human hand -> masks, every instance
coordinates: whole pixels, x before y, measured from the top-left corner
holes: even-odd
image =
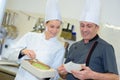
[[[57,71],[58,69],[58,72],[63,79],[65,79],[67,74],[68,73],[64,67],[64,65],[60,65],[62,66],[58,67]]]
[[[26,55],[32,59],[35,59],[36,57],[36,55],[34,51],[32,50],[24,49],[23,51],[22,49],[22,54]]]
[[[81,80],[90,79],[92,79],[94,74],[94,70],[93,72],[90,68],[83,65],[82,66],[82,70],[80,71],[73,70],[71,71],[73,75],[77,78]]]

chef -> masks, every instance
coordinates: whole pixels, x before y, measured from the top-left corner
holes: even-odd
[[[46,30],[42,33],[29,32],[22,37],[13,48],[12,51],[13,49],[11,56],[10,54],[9,59],[13,59],[18,60],[18,58],[20,63],[22,61],[20,60],[29,59],[36,59],[44,63],[45,64],[49,65],[50,67],[56,70],[58,67],[59,66],[63,63],[64,55],[65,50],[62,44],[58,41],[57,37],[56,37],[59,31],[60,31],[60,27],[62,23],[62,21],[59,9],[57,0],[47,0],[46,10],[45,17],[45,24]],[[39,79],[24,69],[20,66],[20,67],[16,75],[15,80],[45,80],[43,79]],[[53,79],[52,77],[51,80],[58,80],[59,76],[57,73],[56,75]]]
[[[78,65],[82,67],[80,70],[73,70],[75,69],[69,70],[72,72],[68,72],[67,69],[69,69],[63,66],[65,65],[60,66],[58,69],[59,73],[61,76],[63,78],[67,80],[119,80],[118,77],[118,72],[117,67],[115,54],[113,46],[109,43],[101,38],[100,37],[98,34],[99,26],[99,19],[101,6],[100,1],[102,0],[86,0],[86,3],[84,11],[82,16],[80,20],[80,32],[83,39],[73,44],[72,45],[69,50],[68,52],[69,52],[65,62],[65,64],[71,61],[75,63],[82,64],[87,64],[85,65]]]

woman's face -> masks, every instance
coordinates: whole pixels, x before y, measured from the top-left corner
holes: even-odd
[[[46,25],[46,32],[47,38],[51,38],[56,36],[60,30],[61,21],[57,20],[52,20],[47,22],[46,21],[45,27]]]

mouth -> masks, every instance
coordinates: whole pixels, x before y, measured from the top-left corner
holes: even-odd
[[[56,36],[57,34],[58,33],[54,33],[50,32],[51,36]]]
[[[90,34],[86,32],[82,32],[82,36],[85,37],[86,37]]]

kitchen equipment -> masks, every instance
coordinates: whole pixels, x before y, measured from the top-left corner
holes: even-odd
[[[44,23],[44,19],[42,18],[38,18],[36,24],[35,22],[35,26],[32,28],[34,29],[33,32],[36,32],[41,33],[45,30]]]
[[[70,22],[69,24],[68,22],[67,27],[66,29],[63,28],[60,36],[64,38],[65,39],[66,39],[70,40],[72,37],[72,29],[69,29],[70,25]]]
[[[74,26],[73,24],[71,29],[72,31],[72,38],[70,40],[76,41],[76,32],[73,32]]]
[[[5,38],[11,39],[15,39],[18,35],[17,27],[14,25],[16,13],[9,10],[6,10],[4,16],[2,24],[7,33],[6,37]]]
[[[7,35],[7,31],[2,25],[0,28],[0,40],[6,37]]]
[[[71,27],[69,22],[67,25],[67,26],[66,30],[65,28],[63,28],[60,36],[64,38],[65,39],[69,40],[76,41],[76,32],[73,32],[74,26],[73,24]]]
[[[8,24],[8,28],[7,26],[8,33],[7,38],[14,39],[17,37],[18,33],[17,28],[14,24],[15,20],[15,17],[16,13],[10,13],[9,15]]]
[[[0,65],[8,66],[19,67],[19,64],[18,63],[14,61],[4,60],[0,60]]]

